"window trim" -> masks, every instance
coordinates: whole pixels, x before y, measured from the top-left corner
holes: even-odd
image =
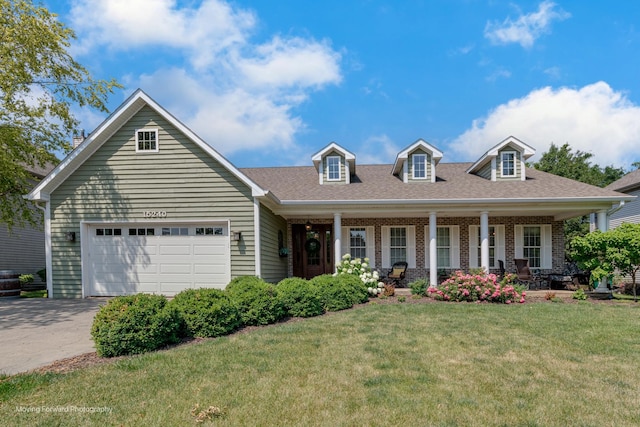
[[[517,177],[517,162],[518,160],[517,151],[513,150],[503,151],[502,150],[501,155],[500,169],[501,177],[509,178],[513,178]],[[513,164],[513,174],[505,174],[505,155],[511,155]]]
[[[326,162],[326,173],[327,181],[335,182],[337,181],[341,181],[342,179],[341,161],[341,157],[336,155],[330,155],[332,156],[327,156],[325,160]],[[333,160],[334,159],[338,160],[337,161],[337,169],[338,177],[336,178],[332,178],[331,175],[331,160]]]
[[[541,240],[540,267],[530,267],[541,270],[553,270],[553,227],[549,224],[519,224],[514,226],[514,241],[515,245],[514,258],[524,258],[524,227],[540,227],[541,235]]]
[[[412,163],[412,179],[419,180],[426,180],[428,175],[427,170],[427,154],[423,153],[415,153],[411,155]],[[421,162],[423,164],[423,168],[424,176],[416,176],[416,169],[417,159],[422,159]]]
[[[409,269],[416,268],[416,227],[413,225],[389,225],[387,226],[381,226],[381,242],[382,268],[391,268],[392,266],[390,262],[390,228],[406,228],[406,260]]]
[[[461,267],[460,262],[461,255],[460,238],[460,225],[438,225],[437,228],[449,228],[450,244],[450,267],[437,266],[437,269],[458,269]],[[426,269],[430,269],[430,239],[429,226],[428,224],[424,226],[425,240],[425,257],[424,264]],[[436,253],[437,251],[437,244],[436,246]]]
[[[139,129],[136,129],[134,137],[135,141],[135,145],[136,153],[155,153],[159,152],[159,132],[158,128],[143,128]],[[151,132],[155,134],[155,149],[140,149],[139,142],[140,142],[139,137],[139,132]]]

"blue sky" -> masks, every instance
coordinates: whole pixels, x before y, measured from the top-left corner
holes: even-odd
[[[109,99],[112,111],[138,87],[144,90],[238,167],[293,165],[309,165],[311,155],[334,141],[356,154],[358,164],[393,162],[397,152],[421,137],[444,152],[444,161],[474,161],[488,149],[511,134],[537,149],[537,158],[554,142],[594,154],[593,163],[626,167],[640,158],[640,2],[455,0],[405,1],[291,0],[287,1],[157,0],[47,0],[45,5],[78,34],[71,53],[98,78],[114,77],[126,86]],[[85,110],[76,112],[87,132],[94,129],[106,116]]]

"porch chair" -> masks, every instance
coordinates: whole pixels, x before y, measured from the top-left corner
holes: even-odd
[[[518,278],[518,282],[528,287],[526,289],[534,289],[541,288],[543,281],[541,277],[532,273],[530,268],[528,259],[513,259],[516,266],[516,273]]]
[[[390,282],[396,287],[400,287],[400,283],[405,277],[406,271],[408,266],[408,262],[396,262],[389,271],[386,277],[386,282]]]
[[[505,265],[503,260],[498,260],[499,268],[500,274],[499,272],[499,277],[500,279],[504,278],[505,274],[506,274]]]

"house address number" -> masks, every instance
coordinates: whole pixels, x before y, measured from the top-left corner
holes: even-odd
[[[143,217],[146,218],[163,218],[167,217],[167,212],[165,211],[158,211],[146,210],[148,211],[143,211]]]

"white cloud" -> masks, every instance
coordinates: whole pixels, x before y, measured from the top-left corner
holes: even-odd
[[[557,9],[555,3],[546,0],[539,4],[538,11],[519,16],[515,21],[510,18],[506,18],[502,23],[496,22],[488,22],[485,27],[484,35],[494,44],[500,44],[519,43],[522,47],[527,48],[532,47],[536,39],[545,33],[549,32],[552,21],[556,20],[560,21],[569,18],[570,14],[561,9]]]
[[[579,150],[594,154],[593,163],[604,165],[627,166],[638,158],[637,149],[640,138],[640,107],[628,100],[624,93],[614,91],[607,83],[601,81],[578,89],[564,87],[556,89],[549,87],[534,90],[524,97],[512,100],[494,109],[485,117],[473,121],[471,128],[456,138],[449,146],[460,160],[475,161],[489,148],[511,135],[516,137],[537,149],[536,158],[548,149],[551,143],[558,145],[569,143],[573,150]]]
[[[381,134],[368,137],[357,151],[352,151],[356,153],[358,164],[386,164],[394,160],[401,148],[386,134]]]
[[[305,126],[301,118],[295,115],[294,109],[307,99],[312,92],[341,82],[341,53],[333,49],[328,40],[318,41],[311,38],[275,36],[263,43],[251,43],[251,33],[257,25],[257,17],[252,11],[244,10],[222,0],[207,0],[183,5],[174,0],[78,0],[71,10],[72,25],[76,30],[81,45],[75,47],[78,51],[98,55],[106,48],[113,53],[121,52],[146,54],[153,49],[158,49],[158,55],[169,54],[180,57],[171,67],[144,70],[140,75],[125,75],[129,88],[140,87],[164,106],[215,148],[226,154],[245,149],[278,146],[282,151],[292,147],[296,136]]]

